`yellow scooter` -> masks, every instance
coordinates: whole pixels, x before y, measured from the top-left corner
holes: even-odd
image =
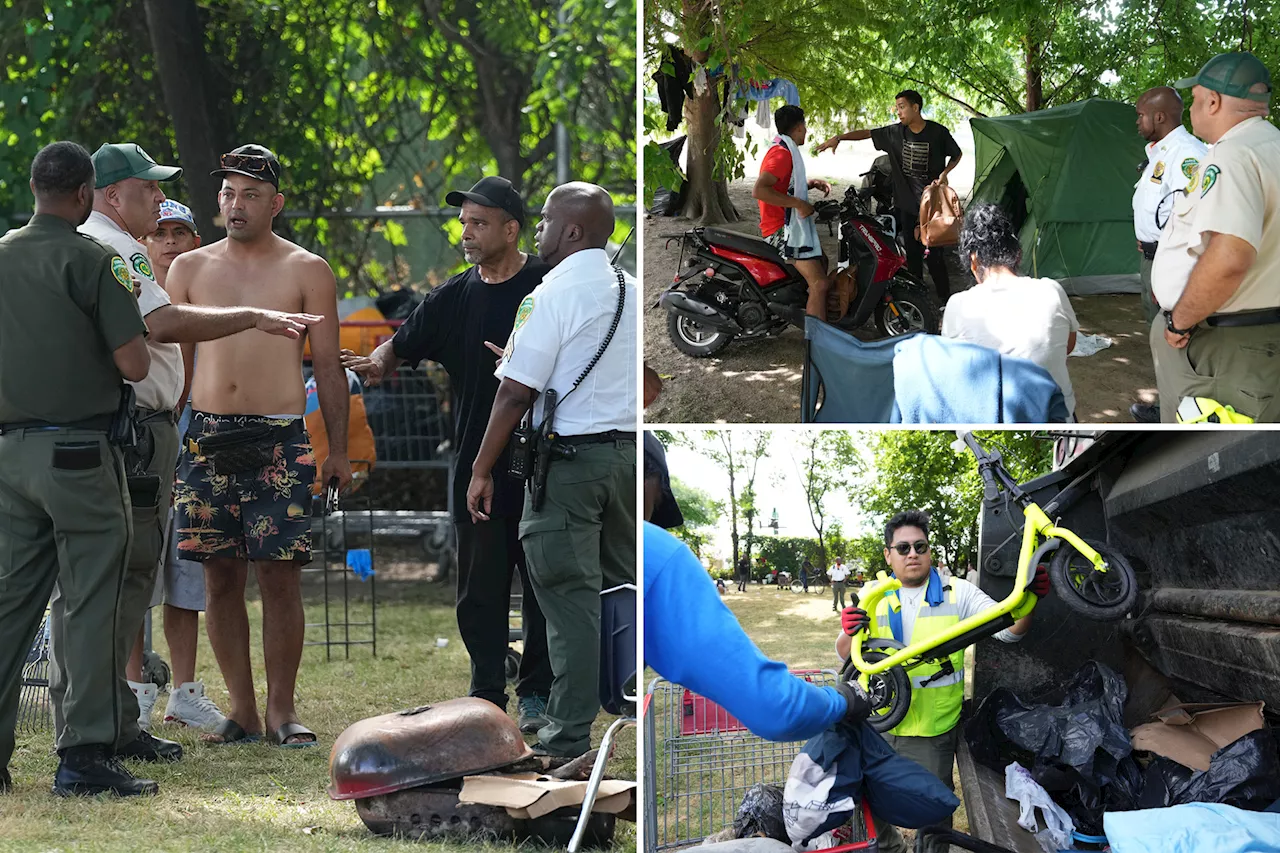
[[[860,632],[851,639],[850,657],[840,677],[859,681],[872,699],[873,711],[868,723],[879,732],[889,731],[903,721],[910,706],[912,683],[908,671],[927,663],[938,663],[943,669],[936,677],[955,674],[949,656],[1012,625],[1033,610],[1039,597],[1028,590],[1037,565],[1052,551],[1049,570],[1052,587],[1070,608],[1096,621],[1112,621],[1124,618],[1136,604],[1137,584],[1135,573],[1125,557],[1103,542],[1083,540],[1070,530],[1057,526],[1005,470],[999,450],[987,451],[971,433],[963,432],[959,436],[974,454],[984,486],[984,503],[1015,502],[1022,508],[1024,519],[1022,547],[1012,591],[1005,599],[925,641],[905,645],[892,639],[871,637],[869,632]],[[860,607],[870,615],[874,627],[879,601],[902,585],[900,581],[883,571],[859,593]]]

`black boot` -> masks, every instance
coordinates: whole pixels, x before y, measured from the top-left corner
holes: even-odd
[[[155,737],[146,731],[141,731],[136,739],[116,750],[116,757],[123,759],[133,759],[152,762],[165,761],[175,762],[181,759],[183,755],[183,748],[179,743]]]
[[[11,789],[12,783],[12,779],[10,773],[7,768],[0,768],[0,793],[4,793]]]
[[[94,744],[67,748],[59,751],[61,759],[52,788],[54,794],[65,797],[75,795],[90,796],[102,793],[112,793],[118,796],[154,795],[158,793],[158,784],[150,780],[136,779],[103,745]]]
[[[1150,404],[1136,403],[1131,405],[1130,410],[1131,417],[1138,423],[1157,423],[1161,422],[1160,408],[1158,404]]]

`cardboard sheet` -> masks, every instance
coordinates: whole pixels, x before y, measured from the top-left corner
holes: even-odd
[[[1134,749],[1148,751],[1171,759],[1190,768],[1203,771],[1208,769],[1212,754],[1243,736],[1265,726],[1263,715],[1264,702],[1232,704],[1170,704],[1154,714],[1153,721],[1138,726],[1131,730],[1131,741]]]
[[[465,777],[459,800],[463,803],[491,805],[505,808],[512,817],[529,819],[537,818],[563,807],[580,807],[585,799],[588,782],[566,781],[531,773],[507,775],[491,774]],[[632,781],[607,779],[602,782],[592,812],[623,814],[633,805],[636,783]]]

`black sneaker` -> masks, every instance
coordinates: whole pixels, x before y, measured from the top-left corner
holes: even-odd
[[[89,745],[62,749],[60,762],[51,792],[59,796],[91,796],[103,793],[110,793],[121,797],[158,794],[158,784],[154,781],[135,778],[103,745]]]
[[[1157,423],[1161,422],[1160,408],[1158,404],[1150,404],[1136,403],[1131,405],[1129,412],[1134,421],[1140,423]]]
[[[181,759],[183,755],[183,748],[178,742],[157,738],[144,730],[134,740],[116,750],[116,757],[124,759],[131,759],[155,762],[164,761],[175,762]]]

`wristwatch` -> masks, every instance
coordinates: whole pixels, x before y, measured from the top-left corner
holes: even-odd
[[[1195,329],[1194,325],[1186,329],[1179,329],[1175,327],[1172,315],[1172,311],[1166,309],[1163,313],[1166,320],[1166,327],[1169,332],[1177,336],[1181,336],[1190,335]]]

